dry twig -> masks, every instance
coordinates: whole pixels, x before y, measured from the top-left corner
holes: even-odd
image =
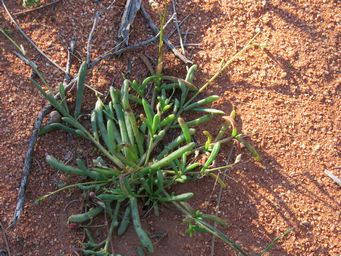
[[[172,0],[172,4],[174,16],[174,21],[177,33],[178,33],[180,44],[182,52],[182,54],[185,54],[185,50],[183,41],[179,25],[179,20],[178,22],[177,16],[176,5],[175,0]]]
[[[122,45],[124,42],[124,46],[128,46],[130,25],[131,26],[136,16],[136,14],[139,10],[141,5],[141,0],[127,0],[124,11],[122,17],[120,27],[117,34],[117,42],[119,42],[116,49],[117,51]]]
[[[188,15],[182,20],[178,23],[179,29],[180,27],[191,15],[192,14],[190,14]],[[171,38],[177,31],[176,27],[175,29],[171,31],[168,35],[169,38]],[[180,33],[183,34],[185,33]]]
[[[101,61],[105,59],[107,59],[114,56],[119,56],[123,53],[127,51],[134,50],[139,48],[150,44],[155,42],[159,37],[160,35],[160,30],[156,35],[148,39],[137,43],[118,50],[116,50],[117,46],[114,49],[110,50],[99,56],[91,62],[88,66],[88,68],[92,68],[93,67]],[[166,28],[172,20],[173,16],[165,23],[164,28]]]
[[[88,40],[87,43],[87,63],[88,65],[91,61],[91,42],[93,38],[93,33],[94,35],[95,30],[100,18],[100,14],[102,13],[98,12],[97,12],[94,19],[92,28],[89,34]]]
[[[175,48],[173,44],[170,41],[168,37],[169,36],[163,35],[163,41],[167,46],[174,54],[176,56],[185,63],[188,64],[193,62],[187,58]],[[153,21],[151,17],[142,4],[141,5],[141,11],[149,26],[152,30],[154,34],[158,34],[159,33],[159,29],[158,28]]]
[[[336,183],[340,186],[341,186],[341,179],[337,176],[333,174],[333,173],[326,169],[324,170],[326,171],[324,171],[326,175],[330,178]]]

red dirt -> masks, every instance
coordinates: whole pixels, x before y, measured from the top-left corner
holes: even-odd
[[[331,0],[289,1],[268,0],[258,1],[178,0],[178,19],[182,19],[188,14],[192,14],[182,26],[182,31],[188,30],[194,34],[188,36],[188,42],[202,44],[198,47],[189,47],[185,54],[200,66],[196,81],[198,85],[206,81],[217,69],[221,60],[230,57],[252,37],[257,26],[264,30],[256,42],[267,47],[263,51],[259,48],[251,49],[229,68],[207,91],[223,97],[216,106],[229,113],[233,106],[237,109],[239,125],[262,155],[262,164],[255,163],[246,152],[242,157],[247,163],[230,171],[227,181],[228,186],[224,191],[219,213],[229,224],[223,231],[249,251],[259,251],[288,227],[293,227],[293,232],[271,251],[271,255],[341,255],[340,222],[340,188],[323,173],[326,168],[341,176],[339,170],[333,168],[341,166],[340,155],[341,100],[340,93],[340,55],[337,47],[340,43],[340,2]],[[36,149],[26,196],[25,210],[15,229],[6,230],[12,255],[74,255],[74,248],[79,248],[83,234],[68,229],[65,224],[68,214],[79,212],[81,197],[79,193],[61,193],[38,205],[33,204],[36,198],[56,189],[61,182],[70,182],[70,178],[48,167],[44,160],[45,153],[51,154],[65,160],[87,155],[83,142],[63,133],[57,132],[41,138]],[[4,36],[0,35],[1,54],[0,59],[0,120],[1,124],[0,161],[0,221],[7,227],[13,215],[25,152],[35,117],[45,103],[29,81],[30,70],[11,53],[15,49]],[[61,66],[66,65],[66,50],[72,36],[77,40],[77,57],[85,59],[85,46],[95,12],[101,8],[101,4],[106,6],[112,1],[87,1],[64,1],[52,7],[18,17],[21,26],[36,43]],[[160,218],[150,217],[144,221],[148,230],[168,233],[167,237],[158,243],[155,255],[210,255],[210,236],[200,234],[191,239],[184,235],[185,226],[181,222],[181,217],[173,211],[162,209]],[[128,59],[132,62],[131,78],[141,79],[148,72],[136,53],[144,53],[156,59],[157,46],[153,45],[103,62],[93,70],[89,84],[105,94],[112,80],[118,85],[122,82],[121,73],[126,71]],[[102,19],[94,40],[93,57],[114,46],[114,40],[125,1],[117,0],[110,12]],[[17,32],[1,7],[1,28],[11,28],[16,42],[22,42],[30,57],[36,61],[47,76],[49,83],[56,86],[64,76],[48,63]],[[210,198],[213,185],[212,180],[206,179],[188,186],[180,187],[178,191],[194,191],[196,195],[192,203],[203,210],[212,211],[217,201],[216,190]],[[152,34],[139,13],[131,32],[130,42],[136,42]],[[167,51],[165,73],[185,74],[185,66]],[[134,255],[133,246],[136,242],[131,234],[128,240],[119,241],[127,255]],[[228,247],[217,241],[215,255],[235,255]],[[22,10],[19,1],[6,1],[12,13]],[[81,60],[76,60],[71,72],[76,73]],[[95,99],[89,91],[89,107]],[[153,12],[154,21],[158,20],[158,12]],[[177,45],[178,39],[175,35],[171,40]],[[4,241],[0,240],[0,249],[5,247]]]

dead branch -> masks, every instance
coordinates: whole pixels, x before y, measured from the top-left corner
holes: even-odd
[[[75,48],[75,40],[71,40],[70,45],[68,48],[67,62],[66,67],[66,71],[64,77],[63,84],[65,88],[67,84],[71,79],[71,73],[70,75],[71,65],[72,58]]]
[[[114,48],[110,50],[99,56],[91,62],[88,66],[88,68],[92,68],[93,67],[101,61],[105,59],[107,59],[114,56],[119,56],[123,53],[127,51],[134,50],[141,47],[148,45],[155,42],[159,37],[160,33],[160,30],[156,35],[148,39],[137,43],[118,50],[116,50],[117,46]],[[164,28],[166,28],[172,20],[173,16],[165,23]]]
[[[330,171],[326,169],[324,170],[326,171],[324,171],[326,175],[330,178],[336,183],[340,186],[341,186],[341,179],[337,176],[335,175]]]
[[[191,15],[192,14],[190,14],[188,15],[182,20],[178,23],[179,29],[180,27]],[[175,29],[171,31],[168,35],[169,38],[171,38],[177,31],[176,27]],[[183,34],[185,33],[180,33]]]
[[[31,9],[19,12],[13,14],[14,16],[18,16],[30,13],[36,11],[40,10],[47,7],[54,5],[60,2],[60,0],[56,0],[50,3],[48,3],[44,5]]]
[[[117,34],[117,42],[119,42],[116,49],[117,51],[122,45],[121,43],[122,41],[124,46],[128,46],[130,25],[131,26],[136,16],[136,14],[139,10],[141,5],[141,0],[127,0],[124,11],[122,17],[120,27]]]
[[[100,18],[100,12],[97,12],[94,19],[92,28],[89,34],[88,40],[87,43],[87,63],[88,65],[91,61],[91,42],[93,38],[93,33],[94,35],[95,30]]]
[[[141,59],[146,66],[151,75],[154,75],[155,73],[154,69],[153,69],[152,65],[147,57],[143,54],[139,54],[140,59]]]
[[[15,25],[16,27],[19,31],[32,46],[53,65],[64,73],[65,73],[65,70],[56,63],[41,50],[32,40],[22,29],[19,24],[14,18],[10,12],[9,11],[6,5],[4,0],[1,0],[1,2],[6,12],[10,19]]]
[[[25,192],[28,181],[33,153],[34,152],[34,148],[38,138],[43,119],[48,114],[54,109],[50,104],[46,104],[38,115],[35,121],[31,137],[28,145],[28,149],[26,153],[24,162],[23,173],[19,189],[15,212],[12,220],[9,227],[14,227],[22,212],[24,207],[25,197]],[[68,49],[68,58],[67,62],[65,75],[63,84],[67,84],[65,91],[69,91],[72,87],[73,83],[68,83],[70,79],[70,71],[72,59],[73,52],[75,47],[75,41],[72,40]],[[61,96],[58,94],[56,94],[55,98],[59,98]]]
[[[172,4],[174,16],[174,20],[175,26],[179,37],[180,47],[181,45],[182,54],[186,55],[185,54],[185,50],[182,37],[179,25],[179,20],[178,22],[177,16],[176,5],[175,0],[172,0]]]
[[[181,53],[177,50],[166,35],[163,35],[163,41],[167,46],[174,54],[177,57],[185,63],[188,64],[188,63],[192,63],[192,61],[188,59]],[[158,34],[159,33],[159,29],[158,28],[153,21],[151,17],[142,4],[141,5],[141,11],[148,24],[148,25],[152,30],[154,34]]]

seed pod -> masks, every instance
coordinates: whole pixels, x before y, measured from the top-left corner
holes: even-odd
[[[190,132],[188,126],[184,120],[180,117],[178,118],[178,122],[182,130],[184,136],[187,143],[190,143],[192,140]]]
[[[93,138],[94,137],[96,141],[99,141],[99,138],[97,126],[97,122],[96,111],[92,111],[90,121],[91,119],[91,125],[93,134]]]
[[[119,236],[123,235],[126,231],[130,221],[130,215],[131,213],[130,206],[127,206],[126,210],[125,211],[121,222],[118,229],[118,236]]]
[[[164,191],[164,177],[163,173],[159,170],[157,172],[157,184],[159,188],[160,191]]]
[[[85,213],[72,215],[68,218],[68,223],[80,223],[85,222],[91,220],[103,211],[103,208],[99,206],[98,207],[89,209],[89,211]]]
[[[217,114],[224,115],[225,113],[224,111],[216,109],[210,108],[194,108],[192,109],[191,110],[191,111],[202,112],[213,114]]]
[[[118,215],[120,210],[121,202],[122,201],[117,201],[115,207],[112,219],[113,224],[114,222],[114,227],[117,227],[119,223],[118,222]]]
[[[162,128],[168,125],[175,120],[175,115],[173,114],[171,114],[169,115],[161,121],[160,126]]]
[[[173,113],[175,114],[179,111],[180,105],[180,103],[178,99],[176,98],[174,102]]]
[[[204,115],[198,118],[187,122],[187,126],[190,127],[199,126],[199,125],[208,121],[212,119],[213,117],[213,115]],[[172,126],[172,128],[178,128],[179,126],[180,125],[176,125]]]
[[[195,144],[196,143],[192,142],[178,149],[170,154],[166,157],[158,161],[153,163],[149,168],[153,170],[158,169],[162,167],[167,166],[171,163],[170,162],[180,157],[185,153],[192,150],[194,148]]]
[[[107,132],[108,148],[111,154],[114,154],[115,152],[116,146],[114,130],[114,123],[110,118],[107,122]]]
[[[87,63],[85,62],[83,62],[80,67],[78,74],[77,87],[76,100],[74,116],[77,119],[79,117],[81,109],[82,101],[83,103],[83,98],[85,83],[87,71]]]
[[[130,205],[132,218],[135,231],[142,245],[151,253],[155,252],[154,251],[154,248],[152,242],[145,231],[143,229],[141,225],[140,220],[138,209],[137,202],[136,198],[132,197],[130,197]]]
[[[144,153],[144,148],[143,146],[144,140],[143,136],[140,131],[137,125],[137,122],[134,113],[131,111],[127,111],[129,112],[124,112],[126,113],[124,114],[128,116],[128,120],[130,124],[133,134],[136,140],[138,151],[138,152],[141,157]]]
[[[221,146],[221,142],[218,142],[214,144],[212,151],[204,165],[201,170],[201,172],[205,171],[211,164],[216,158],[220,150]]]
[[[80,169],[86,173],[88,177],[90,177],[94,179],[101,180],[106,180],[107,178],[104,174],[93,169],[88,169],[84,161],[78,158],[76,159],[76,163],[79,169]]]
[[[133,129],[131,123],[129,119],[129,114],[128,116],[127,112],[124,112],[125,125],[126,127],[127,133],[129,140],[130,145],[133,150],[134,150],[135,154],[137,154],[137,150],[138,151],[136,146],[134,134]]]
[[[226,132],[228,128],[228,125],[225,123],[224,123],[218,133],[215,139],[214,138],[214,142],[216,142],[220,140],[224,137]]]
[[[189,91],[189,90],[186,86],[183,81],[179,80],[178,79],[179,87],[181,90],[180,105],[181,106],[183,106],[187,98]]]
[[[145,254],[142,247],[138,247],[137,246],[136,251],[137,256],[145,256]]]
[[[154,116],[152,124],[151,134],[154,135],[159,128],[160,122],[160,116],[158,114],[154,115]]]
[[[187,192],[189,193],[185,193],[178,195],[170,195],[169,197],[161,198],[160,197],[159,201],[164,202],[181,201],[187,201],[191,198],[192,198],[194,194],[191,192]]]
[[[213,139],[212,135],[207,131],[205,131],[207,130],[203,131],[203,133],[207,138],[206,143],[205,141],[205,145],[204,147],[206,151],[208,151]]]
[[[153,119],[155,114],[154,113],[149,103],[144,99],[142,99],[142,103],[144,110],[144,111],[146,115],[146,124],[150,131],[151,130],[152,130]]]
[[[132,89],[140,96],[143,97],[144,95],[144,88],[141,88],[143,87],[139,85],[136,80],[133,80],[131,84]]]
[[[182,134],[176,138],[170,143],[166,146],[164,148],[155,159],[158,160],[159,160],[171,151],[177,147],[182,143],[185,141],[185,136]],[[194,134],[196,130],[194,129],[189,129],[190,135],[192,135]]]
[[[122,107],[124,110],[128,110],[130,109],[129,100],[129,96],[128,98],[129,92],[128,94],[129,84],[129,80],[125,79],[123,83],[123,85],[121,89],[121,99]]]
[[[48,124],[39,130],[39,136],[42,136],[50,132],[57,130],[62,130],[69,133],[76,135],[78,135],[75,131],[75,130],[71,128],[60,123],[50,123],[52,124]]]
[[[62,82],[59,87],[59,91],[60,95],[61,103],[63,106],[67,113],[69,113],[69,111],[66,99],[66,93],[65,88]]]
[[[185,106],[184,111],[188,111],[194,108],[200,107],[200,106],[204,105],[209,104],[219,99],[220,97],[216,95],[212,95],[208,97],[200,100],[191,104],[187,106]]]
[[[94,179],[100,179],[103,177],[97,173],[93,173],[89,171],[80,169],[70,166],[68,166],[59,161],[55,158],[49,155],[47,155],[46,158],[47,163],[54,168],[70,174],[81,176],[85,176],[90,177]]]
[[[98,97],[95,108],[97,121],[98,129],[99,127],[101,137],[104,142],[106,146],[109,150],[109,152],[112,147],[112,144],[109,142],[108,137],[107,131],[106,127],[104,123],[103,112],[103,103]]]
[[[86,191],[93,190],[97,190],[104,184],[91,184],[89,185],[77,184],[77,188],[79,188],[81,190]]]
[[[195,65],[193,65],[189,68],[187,73],[186,78],[185,80],[191,83],[193,83],[195,73],[197,70],[197,65],[193,64]]]
[[[110,94],[113,100],[112,104],[116,114],[118,121],[120,132],[123,145],[124,144],[129,144],[129,140],[125,123],[124,116],[121,105],[119,103],[119,96],[116,91],[111,88],[110,89]],[[127,154],[126,150],[125,152],[124,150],[125,155]]]
[[[185,172],[187,172],[195,169],[199,167],[201,165],[198,163],[194,163],[189,165],[185,168]]]

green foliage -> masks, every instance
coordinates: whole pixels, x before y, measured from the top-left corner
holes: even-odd
[[[57,129],[77,135],[93,143],[103,158],[96,158],[92,166],[88,166],[80,159],[76,160],[77,166],[66,165],[51,156],[47,156],[47,163],[54,168],[70,174],[86,177],[96,183],[87,185],[78,184],[78,188],[87,192],[95,193],[97,201],[97,207],[91,208],[88,212],[70,216],[68,222],[73,223],[86,222],[91,220],[104,210],[112,212],[124,212],[123,217],[117,216],[112,218],[113,224],[112,231],[118,226],[118,234],[123,235],[129,224],[133,224],[136,233],[143,247],[149,252],[153,252],[153,245],[147,233],[143,229],[140,222],[140,214],[137,206],[138,201],[158,214],[160,205],[166,203],[175,205],[183,213],[188,224],[188,233],[192,235],[199,230],[221,235],[213,226],[206,221],[217,222],[218,218],[209,218],[201,212],[192,210],[187,202],[193,195],[192,191],[178,195],[169,192],[176,184],[187,182],[207,176],[211,171],[210,166],[218,156],[222,144],[228,133],[223,134],[218,141],[209,140],[203,145],[199,145],[194,141],[195,130],[189,127],[209,121],[218,112],[214,111],[206,118],[206,112],[198,112],[190,106],[204,106],[218,99],[217,95],[194,102],[193,98],[189,99],[191,92],[189,87],[178,78],[178,85],[171,90],[164,89],[174,82],[161,74],[147,78],[140,84],[136,81],[125,80],[120,90],[110,87],[110,99],[106,102],[98,98],[91,116],[91,125],[83,125],[79,119],[83,94],[77,93],[76,105],[77,109],[75,116],[70,114],[69,107],[64,97],[59,101],[55,100],[50,93],[46,93],[37,81],[33,81],[37,88],[61,114],[64,123],[43,129],[44,133]],[[108,247],[87,243],[85,253],[95,252],[108,253]],[[144,97],[147,86],[153,84],[154,91],[151,101]],[[186,121],[182,115],[185,111],[196,113],[197,119]],[[196,68],[190,68],[186,77],[189,81],[183,79],[191,84]],[[197,155],[206,155],[207,161],[203,164],[199,163]],[[176,138],[171,139],[165,134],[176,134]],[[111,237],[113,233],[108,233],[107,242]],[[87,73],[82,64],[82,74]],[[132,101],[132,96],[136,97],[139,101]],[[232,245],[238,251],[240,247]],[[90,131],[84,127],[92,127]]]
[[[23,5],[26,9],[27,8],[35,6],[40,5],[40,0],[23,0]]]

